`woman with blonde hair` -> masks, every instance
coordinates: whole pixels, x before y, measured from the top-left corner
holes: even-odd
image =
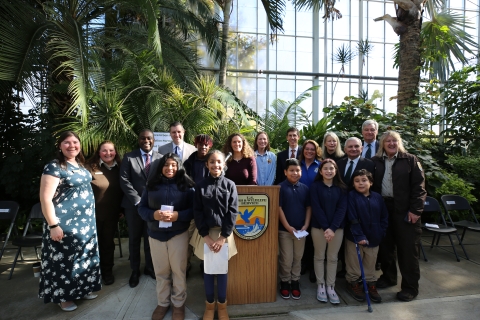
[[[345,156],[344,152],[341,150],[341,146],[339,138],[334,132],[326,132],[323,139],[322,147],[323,155],[323,159],[325,159],[329,158],[335,160],[333,161],[337,161]]]
[[[257,185],[257,169],[253,151],[248,142],[242,134],[238,133],[234,133],[229,136],[223,148],[223,152],[226,156],[231,153],[232,156],[228,159],[226,164],[228,168],[226,170],[225,177],[233,181],[237,185]]]

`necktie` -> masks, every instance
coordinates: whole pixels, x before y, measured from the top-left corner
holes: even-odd
[[[178,146],[175,146],[174,154],[175,152],[175,154],[179,155],[178,150]]]
[[[293,149],[291,150],[291,154],[290,158],[296,158],[295,149]]]
[[[354,162],[351,159],[350,164],[345,175],[345,181],[346,179],[345,183],[348,184],[349,184],[352,173],[353,167]]]
[[[146,153],[145,170],[147,176],[149,175],[150,163],[150,155],[147,153]]]
[[[370,159],[371,157],[371,144],[368,144],[367,146],[367,150],[365,154],[365,158]]]

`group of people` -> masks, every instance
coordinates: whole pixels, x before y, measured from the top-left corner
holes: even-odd
[[[347,282],[347,290],[356,300],[364,301],[366,297],[361,282],[361,274],[355,244],[359,245],[369,294],[372,301],[379,302],[383,300],[376,289],[397,285],[397,260],[402,277],[401,290],[396,294],[399,301],[410,301],[418,295],[420,272],[418,260],[419,254],[418,249],[421,232],[420,216],[422,212],[426,195],[424,173],[420,162],[414,155],[407,153],[398,132],[387,130],[377,142],[378,123],[373,120],[366,120],[362,126],[363,142],[354,136],[346,139],[343,152],[337,135],[331,131],[325,134],[321,149],[316,141],[306,140],[300,148],[298,144],[299,136],[297,128],[290,128],[287,133],[288,149],[278,153],[275,182],[281,186],[280,193],[279,261],[280,291],[282,298],[300,299],[301,295],[299,281],[303,264],[308,265],[313,257],[310,281],[317,283],[317,299],[322,302],[341,303],[335,291],[335,284],[338,258],[342,260]],[[307,229],[311,236],[297,240],[296,232]],[[378,280],[375,273],[376,265],[380,266],[382,274]]]
[[[77,133],[69,131],[62,133],[58,140],[56,158],[46,165],[41,179],[40,200],[45,218],[39,295],[44,301],[58,303],[64,312],[77,309],[74,299],[95,299],[102,282],[106,285],[114,283],[114,235],[119,218],[124,214],[128,226],[131,275],[128,283],[132,288],[138,285],[141,274],[141,246],[142,238],[145,259],[143,273],[156,280],[157,304],[151,319],[163,319],[171,306],[173,319],[185,319],[186,280],[190,267],[190,258],[193,254],[204,260],[204,246],[216,253],[228,242],[228,259],[237,253],[233,236],[238,207],[238,197],[235,185],[280,185],[279,224],[279,261],[280,295],[284,298],[300,299],[301,293],[299,284],[302,256],[309,256],[312,261],[317,288],[317,300],[325,302],[340,303],[334,288],[338,254],[343,242],[346,251],[341,259],[345,262],[349,290],[357,300],[365,299],[359,283],[360,271],[355,252],[355,243],[361,245],[365,271],[372,300],[382,301],[376,289],[396,285],[396,256],[402,273],[402,286],[397,298],[410,302],[418,293],[419,270],[417,245],[420,235],[420,217],[425,196],[424,177],[420,163],[416,157],[407,153],[397,132],[387,130],[377,142],[378,124],[369,119],[362,127],[363,143],[357,138],[347,138],[343,154],[338,136],[332,132],[326,132],[321,148],[315,140],[307,140],[299,147],[299,130],[291,127],[287,133],[288,149],[275,154],[271,152],[267,132],[257,133],[253,149],[241,133],[229,135],[222,151],[212,150],[213,142],[209,135],[199,134],[192,145],[184,141],[185,130],[180,122],[170,124],[171,142],[154,151],[154,134],[146,128],[138,134],[138,148],[120,158],[113,142],[103,141],[92,158],[85,162]],[[216,307],[220,319],[228,319],[226,294],[227,274],[204,274],[206,301],[204,319],[213,319]],[[295,234],[301,230],[309,230],[312,245],[309,253],[305,238],[298,240]],[[379,279],[374,278],[377,251],[383,274]],[[217,297],[215,301],[215,277],[217,282]]]

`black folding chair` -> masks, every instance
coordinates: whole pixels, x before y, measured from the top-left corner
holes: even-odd
[[[424,224],[422,224],[422,228],[429,231],[433,233],[432,242],[430,248],[433,248],[434,244],[439,248],[439,240],[442,235],[447,235],[450,241],[451,246],[455,254],[458,263],[460,260],[451,237],[452,234],[455,234],[462,248],[465,255],[466,259],[469,259],[465,249],[455,227],[453,226],[449,226],[446,221],[441,207],[438,201],[434,198],[426,196],[426,198],[423,212],[430,212],[438,214],[435,225],[439,227],[427,226]],[[448,217],[450,225],[454,225],[453,224],[449,215]]]
[[[463,241],[466,231],[469,230],[479,232],[480,230],[480,224],[477,219],[474,212],[469,203],[465,198],[457,195],[443,195],[441,198],[443,204],[446,210],[447,214],[451,220],[450,212],[455,210],[456,211],[468,211],[470,214],[470,220],[462,220],[456,222],[452,221],[452,226],[457,227],[462,227],[463,229],[462,235],[460,241],[464,246]]]
[[[1,260],[11,234],[13,229],[15,234],[16,229],[14,229],[16,217],[19,209],[19,203],[12,201],[0,201],[0,220],[9,220],[10,222],[9,228],[8,228],[6,233],[0,234],[0,241],[4,241],[0,252],[0,260]]]
[[[35,234],[31,225],[32,221],[37,220],[41,220],[43,224],[44,217],[42,213],[40,203],[38,203],[33,206],[31,210],[24,229],[23,236],[12,240],[12,245],[18,247],[16,255],[13,261],[12,267],[9,275],[8,280],[12,279],[13,272],[17,262],[18,257],[24,247],[31,247],[35,248],[37,260],[40,259],[38,252],[38,248],[41,248],[42,244],[42,234]],[[22,258],[23,261],[23,255]]]

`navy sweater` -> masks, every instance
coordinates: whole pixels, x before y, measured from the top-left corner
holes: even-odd
[[[194,189],[192,188],[182,192],[178,189],[174,179],[169,179],[163,178],[162,183],[156,186],[156,190],[150,190],[144,189],[138,208],[138,211],[143,220],[147,221],[148,229],[147,231],[149,236],[160,241],[167,241],[176,235],[180,234],[188,230],[190,222],[193,218]],[[167,228],[159,228],[159,222],[153,218],[155,211],[160,209],[162,205],[169,205],[174,207],[174,211],[178,211],[178,217],[177,221],[172,222],[172,226]]]
[[[321,179],[313,182],[310,188],[310,196],[312,211],[312,216],[311,225],[312,227],[325,230],[330,229],[334,232],[339,228],[343,229],[345,224],[345,219],[347,207],[347,200],[348,196],[347,192],[339,187],[333,185],[330,187],[326,186]]]
[[[355,240],[358,242],[362,240],[368,240],[368,247],[374,247],[378,246],[385,235],[388,224],[388,212],[382,196],[375,192],[370,192],[370,195],[367,197],[353,189],[349,194],[348,201],[348,223],[350,227],[347,229],[345,234],[347,239],[355,243],[353,236],[355,236]]]

